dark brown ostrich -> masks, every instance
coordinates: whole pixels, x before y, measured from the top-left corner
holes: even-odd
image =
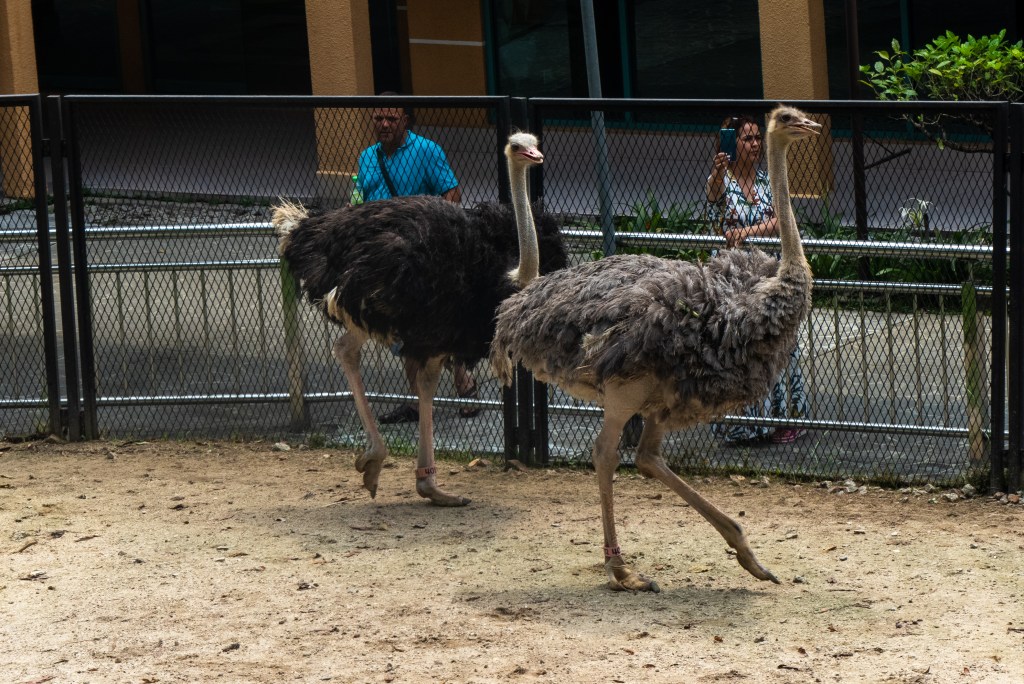
[[[527,133],[512,134],[505,149],[513,196],[513,208],[488,202],[466,210],[436,196],[414,196],[375,201],[310,217],[302,208],[286,203],[275,209],[272,221],[280,240],[278,250],[290,266],[311,303],[347,330],[334,344],[332,353],[344,372],[369,441],[368,449],[355,461],[366,489],[375,497],[381,468],[388,451],[369,407],[360,370],[361,348],[370,337],[386,343],[401,341],[401,354],[421,363],[415,386],[419,397],[419,442],[416,477],[418,494],[441,506],[463,506],[470,500],[444,492],[436,483],[433,444],[433,401],[443,363],[451,356],[471,367],[487,355],[494,330],[494,313],[501,302],[539,274],[566,266],[566,254],[555,218],[536,207],[536,228],[527,193],[527,169],[544,161],[535,137]]]
[[[557,384],[569,394],[604,406],[604,422],[592,452],[599,483],[607,571],[612,588],[659,591],[656,583],[633,572],[624,561],[617,540],[613,510],[613,475],[618,464],[617,447],[625,422],[637,412],[646,418],[637,450],[637,470],[666,484],[712,524],[736,551],[740,564],[758,579],[779,581],[757,561],[741,527],[672,472],[659,453],[664,432],[704,422],[764,396],[786,363],[796,343],[799,326],[809,313],[812,281],[790,202],[786,156],[790,143],[818,133],[820,126],[798,110],[781,106],[770,113],[767,129],[769,173],[781,237],[781,261],[760,251],[727,250],[703,264],[663,260],[648,255],[614,256],[541,277],[500,305],[490,361],[497,375],[508,383],[514,362],[521,362],[541,380]]]

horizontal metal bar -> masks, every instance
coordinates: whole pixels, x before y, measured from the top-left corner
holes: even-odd
[[[982,261],[991,261],[993,257],[993,247],[981,245],[933,244],[844,240],[804,239],[802,242],[805,252],[835,255],[860,256],[887,256],[904,258],[949,259],[955,258]],[[616,240],[641,242],[645,244],[668,247],[699,249],[720,249],[726,246],[725,238],[715,236],[679,234],[671,233],[616,232]],[[600,230],[564,229],[561,234],[568,240],[600,247],[603,243],[603,234]],[[746,244],[771,250],[778,251],[781,243],[779,238],[747,238]]]
[[[950,427],[803,419],[753,418],[727,415],[717,421],[726,424],[743,424],[852,432],[916,435],[952,438],[967,438],[968,429]],[[288,393],[277,392],[271,393],[202,394],[149,396],[137,395],[97,397],[98,406],[152,406],[186,404],[223,404],[284,403],[290,400]],[[494,400],[436,397],[433,404],[443,407],[473,407],[497,411],[502,409],[502,402]],[[603,417],[603,408],[589,404],[580,406],[566,405],[549,405],[549,413],[555,415],[572,415],[597,418]],[[350,391],[303,394],[307,402],[352,401],[354,397]],[[413,395],[367,392],[367,398],[374,401],[417,402],[417,397]],[[11,408],[27,408],[46,407],[46,402],[34,401],[2,400],[0,407]]]
[[[27,276],[38,275],[40,271],[39,266],[16,266],[14,267],[0,267],[0,276]],[[57,274],[57,268],[53,267],[52,272]]]
[[[962,291],[962,285],[950,284],[928,284],[893,282],[865,281],[820,280],[814,280],[813,286],[815,290],[878,292],[887,292],[903,294],[942,295],[958,296]],[[976,293],[981,296],[992,296],[993,287],[989,286],[976,286]]]
[[[705,109],[732,111],[744,111],[767,112],[776,106],[775,100],[725,99],[718,100],[601,98],[529,98],[530,106],[539,109],[580,109],[589,111],[606,110],[674,109],[678,111]],[[967,112],[983,112],[993,114],[1007,105],[1002,102],[978,101],[918,101],[903,103],[888,101],[854,100],[787,100],[785,104],[803,109],[811,113],[867,113],[878,114],[936,112],[960,113]]]
[[[70,105],[102,104],[151,105],[166,106],[170,104],[282,107],[339,108],[374,108],[393,104],[398,106],[448,108],[494,108],[504,106],[507,96],[324,96],[236,95],[70,95],[61,96]]]
[[[126,227],[86,227],[85,235],[89,239],[155,238],[176,238],[202,236],[207,237],[275,236],[270,222],[243,222],[241,223],[215,224],[144,226]]]
[[[160,406],[190,403],[210,405],[215,404],[285,403],[291,400],[290,394],[283,392],[269,393],[239,393],[168,395],[153,396],[145,395],[102,396],[97,398],[97,406]],[[477,408],[497,410],[502,409],[502,402],[494,400],[462,398],[434,397],[434,406]],[[303,395],[307,402],[352,401],[354,395],[349,391],[342,392],[308,393]],[[367,399],[373,400],[416,403],[419,399],[414,395],[366,392]],[[0,400],[0,406],[7,405]]]
[[[85,229],[87,239],[163,238],[208,237],[275,236],[270,222],[243,222],[241,223],[181,225],[135,226],[108,227],[90,226]],[[0,242],[21,242],[36,241],[37,231],[33,229],[0,229]],[[56,231],[52,226],[49,230],[50,241],[56,240]]]
[[[91,264],[88,268],[89,273],[132,272],[156,272],[202,270],[233,270],[279,268],[281,260],[276,259],[257,259],[226,261],[192,262],[142,263],[116,264]]]
[[[885,256],[905,258],[946,259],[958,258],[966,260],[991,261],[993,257],[993,247],[981,245],[933,244],[844,240],[804,239],[802,243],[806,253],[854,256]],[[270,222],[248,222],[231,224],[201,224],[184,226],[170,225],[135,227],[87,227],[86,232],[87,239],[177,238],[202,237],[274,236]],[[616,233],[616,240],[635,241],[657,246],[696,249],[720,249],[726,246],[724,238],[717,236],[621,231]],[[591,247],[603,245],[603,233],[598,230],[563,228],[561,232],[566,240]],[[0,229],[0,242],[18,242],[36,239],[36,230]],[[747,244],[777,251],[781,243],[779,238],[747,238]],[[50,230],[51,240],[55,239],[55,231]]]
[[[860,422],[801,419],[759,418],[726,415],[717,421],[724,424],[749,425],[764,425],[776,427],[790,427],[807,429],[830,430],[842,432],[858,432],[915,435],[955,438],[965,438],[969,435],[967,428],[957,428],[938,426],[919,426],[903,424],[866,423]],[[567,415],[599,418],[603,416],[603,408],[591,405],[578,406],[568,405],[550,405],[548,409],[551,415]]]
[[[0,399],[0,408],[9,409],[47,409],[49,405],[47,399],[11,399]]]

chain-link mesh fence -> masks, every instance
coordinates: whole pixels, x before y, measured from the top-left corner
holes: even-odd
[[[272,103],[244,98],[68,98],[70,131],[76,147],[89,278],[89,298],[98,428],[104,434],[231,435],[280,434],[291,429],[312,430],[344,443],[363,444],[363,433],[351,401],[341,373],[329,351],[341,330],[282,290],[279,259],[268,219],[278,196],[302,203],[312,211],[326,211],[350,202],[360,152],[374,142],[370,118],[380,99],[347,100],[345,108],[329,100],[276,100]],[[466,204],[499,199],[503,179],[499,177],[499,124],[507,121],[507,99],[462,97],[456,106],[411,109],[413,131],[438,143],[446,153]],[[440,389],[438,448],[502,450],[499,387],[482,368],[475,373],[485,411],[469,419],[459,415],[472,399],[458,400],[447,373]],[[364,377],[378,415],[413,399],[398,357],[373,343],[364,349]],[[415,422],[385,427],[393,449],[415,444]],[[292,320],[299,320],[297,339],[284,333]]]
[[[920,135],[911,124],[937,110],[885,110],[806,103],[823,128],[820,138],[792,146],[789,157],[793,203],[815,278],[813,311],[801,332],[797,355],[767,401],[710,425],[670,435],[664,449],[675,466],[724,468],[833,478],[860,477],[895,481],[985,479],[992,427],[991,387],[993,209],[1006,198],[993,195],[995,172],[992,135],[997,107],[971,112],[990,128],[961,124],[952,138],[962,150],[944,149]],[[703,259],[726,245],[721,232],[732,227],[707,197],[706,185],[718,147],[720,122],[746,114],[762,125],[771,103],[609,103],[597,117],[585,101],[532,100],[534,127],[542,130],[545,149],[544,197],[548,207],[572,217],[580,259],[607,251],[610,234],[617,253],[651,253],[670,258]],[[552,387],[549,459],[553,462],[587,460],[599,418]],[[766,249],[777,249],[777,240],[748,240]]]
[[[3,195],[0,204],[0,356],[0,437],[50,431],[59,427],[54,304],[49,235],[38,231],[40,215],[44,215],[45,199],[42,160],[39,99],[34,97],[2,97],[0,101],[0,159]]]
[[[362,445],[365,437],[330,349],[339,331],[284,290],[268,216],[279,195],[321,212],[350,201],[359,153],[374,141],[370,114],[378,106],[415,106],[413,130],[442,146],[460,183],[463,204],[508,197],[501,151],[510,105],[505,98],[108,98],[64,97],[64,134],[70,154],[71,214],[87,277],[77,294],[88,313],[83,331],[83,388],[94,400],[99,432],[110,435],[275,436],[300,427],[346,444]],[[937,109],[821,102],[805,103],[825,128],[819,140],[793,148],[790,159],[793,201],[815,276],[815,304],[778,404],[786,408],[725,417],[716,433],[708,425],[670,435],[665,451],[673,465],[873,479],[950,481],[981,476],[1006,422],[999,340],[1005,340],[1005,321],[996,315],[1006,272],[992,246],[1005,245],[1006,208],[1000,156],[991,154],[992,134],[968,124],[953,124],[951,141],[976,153],[936,146],[916,132],[913,115]],[[603,120],[592,118],[593,101],[532,100],[532,128],[541,134],[546,160],[537,184],[548,209],[562,215],[574,263],[588,260],[608,249],[698,260],[725,246],[719,222],[703,191],[723,119],[745,113],[761,121],[771,102],[600,101]],[[502,452],[505,440],[500,388],[483,365],[475,370],[483,413],[462,419],[449,372],[444,375],[437,403],[437,447],[449,451]],[[14,271],[8,258],[3,265],[9,346],[24,345],[4,374],[5,401],[45,395],[17,378],[39,377],[38,345],[39,325],[31,323],[38,276]],[[549,387],[548,462],[587,462],[601,414]],[[362,361],[371,401],[378,416],[411,398],[400,362],[388,349],[368,344]],[[412,447],[417,436],[414,422],[384,427],[392,448]],[[769,437],[727,445],[728,429],[753,427]],[[992,124],[994,108],[944,104],[946,115],[967,108]],[[770,437],[783,430],[804,430],[794,442],[776,445]],[[285,334],[293,317],[299,321],[298,342]],[[20,432],[34,429],[38,414],[13,427]],[[5,232],[5,259],[17,241]],[[771,250],[772,240],[749,241]]]

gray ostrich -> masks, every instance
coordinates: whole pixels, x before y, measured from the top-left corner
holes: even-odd
[[[447,493],[437,486],[433,446],[433,401],[443,363],[451,356],[470,367],[487,355],[494,330],[494,313],[501,302],[539,274],[566,266],[566,256],[556,219],[538,207],[531,211],[527,188],[527,169],[544,161],[535,137],[526,132],[511,135],[505,150],[512,189],[513,207],[484,202],[466,210],[436,196],[410,196],[370,202],[314,216],[287,202],[275,209],[271,220],[280,238],[278,252],[290,265],[309,301],[347,331],[334,344],[332,354],[344,372],[369,441],[368,448],[355,462],[366,489],[375,497],[381,468],[388,451],[369,407],[359,367],[362,347],[371,336],[386,343],[401,341],[401,355],[421,362],[415,385],[419,399],[419,439],[416,477],[418,494],[441,506],[465,506],[470,500]]]
[[[812,279],[790,203],[786,155],[791,142],[819,133],[820,126],[795,108],[780,106],[769,115],[767,130],[769,171],[781,239],[781,261],[758,250],[727,250],[703,264],[664,260],[647,255],[613,256],[541,277],[502,304],[490,359],[497,377],[509,383],[514,362],[520,362],[543,381],[554,383],[571,395],[604,406],[604,421],[592,452],[599,485],[607,572],[612,589],[660,591],[656,583],[631,570],[624,560],[617,539],[613,510],[613,475],[618,463],[617,447],[625,422],[637,412],[646,418],[636,453],[637,470],[664,483],[713,525],[736,552],[739,563],[759,580],[779,580],[757,561],[741,527],[671,471],[659,453],[664,432],[708,421],[763,396],[785,365],[796,342],[799,326],[810,310]]]

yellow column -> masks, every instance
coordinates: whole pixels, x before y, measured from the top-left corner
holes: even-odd
[[[33,94],[38,92],[31,4],[15,0],[3,0],[0,4],[0,94]],[[31,152],[30,119],[26,108],[5,108],[0,110],[0,171],[5,195],[9,197],[34,198],[33,172]]]
[[[408,3],[408,33],[412,91],[416,95],[486,95],[485,59],[480,4],[461,0],[435,0],[428,3]],[[417,122],[424,125],[451,123],[451,114],[443,111],[417,112]],[[485,125],[486,119],[482,112],[475,121],[464,114],[460,115],[464,124]]]
[[[369,15],[367,0],[306,0],[306,13],[312,87],[313,95],[372,95],[374,86]],[[369,121],[362,110],[318,109],[314,114],[316,122],[320,196],[328,204],[341,204],[347,201],[351,186],[349,179],[357,167],[358,152],[371,142]]]
[[[759,9],[762,74],[764,98],[784,102],[788,100],[827,100],[829,95],[823,0],[760,0]],[[793,156],[790,161],[791,191],[794,196],[823,196],[832,188],[833,176],[832,140],[829,134],[830,124],[828,116],[814,116],[825,127],[826,133],[803,145],[791,148]]]

